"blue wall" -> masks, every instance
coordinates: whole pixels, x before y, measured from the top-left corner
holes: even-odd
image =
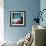
[[[5,40],[10,41],[17,41],[21,38],[25,36],[31,29],[32,31],[32,25],[36,24],[33,22],[34,17],[36,17],[36,16],[35,12],[39,11],[40,7],[40,0],[4,0],[4,32],[5,38],[4,36]],[[24,11],[25,9],[26,13],[26,26],[24,27],[10,27],[10,11]]]
[[[43,12],[42,18],[43,16],[43,21],[44,22],[40,21],[40,25],[45,26],[46,28],[46,10]],[[40,3],[40,10],[43,11],[41,10],[46,9],[46,4],[46,0],[41,0]]]

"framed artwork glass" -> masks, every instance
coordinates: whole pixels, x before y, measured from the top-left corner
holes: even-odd
[[[25,26],[26,24],[26,12],[24,11],[10,11],[10,26],[15,26],[13,27],[20,26]]]

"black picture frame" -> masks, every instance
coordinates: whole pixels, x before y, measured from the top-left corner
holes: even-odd
[[[13,27],[24,27],[26,24],[26,11],[10,11],[10,26]]]

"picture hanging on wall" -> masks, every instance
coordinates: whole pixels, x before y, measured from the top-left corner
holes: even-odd
[[[26,12],[24,11],[10,11],[10,26],[14,27],[19,26],[25,26],[26,24]]]

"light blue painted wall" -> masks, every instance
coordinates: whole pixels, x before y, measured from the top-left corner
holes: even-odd
[[[40,25],[41,25],[46,27],[46,10],[43,12],[42,18],[43,16],[43,23],[41,20]],[[41,10],[46,9],[46,4],[46,0],[41,0],[40,3],[40,10],[43,11]]]
[[[36,24],[33,22],[34,17],[36,17],[36,14],[35,14],[38,10],[39,12],[40,6],[40,0],[4,0],[4,32],[5,38],[4,36],[5,40],[10,41],[17,41],[21,38],[25,36],[31,29],[32,31],[32,25]],[[10,11],[13,11],[11,10],[15,11],[19,11],[23,10],[21,11],[25,10],[26,12],[26,26],[24,27],[10,27]]]

